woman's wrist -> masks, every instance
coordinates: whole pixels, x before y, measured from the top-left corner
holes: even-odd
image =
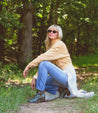
[[[34,74],[33,78],[37,79],[37,76],[35,75]]]

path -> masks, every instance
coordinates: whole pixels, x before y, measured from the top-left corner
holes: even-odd
[[[58,99],[53,101],[40,103],[35,104],[31,103],[25,104],[20,106],[20,111],[17,113],[82,113],[78,108],[77,110],[76,104],[72,104],[74,103],[74,99],[70,100],[66,99]]]

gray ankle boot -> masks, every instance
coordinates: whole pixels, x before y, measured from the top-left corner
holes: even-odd
[[[30,103],[34,103],[45,102],[45,96],[44,91],[39,91],[37,90],[36,96],[32,99],[28,101]]]

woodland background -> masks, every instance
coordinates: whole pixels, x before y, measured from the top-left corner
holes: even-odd
[[[21,66],[22,67],[37,56],[45,51],[44,41],[46,37],[47,28],[51,25],[53,24],[57,24],[61,26],[62,27],[64,36],[63,35],[63,40],[66,44],[71,55],[71,57],[76,56],[76,57],[87,54],[97,54],[98,52],[98,0],[0,0],[0,61],[5,62],[14,62]]]

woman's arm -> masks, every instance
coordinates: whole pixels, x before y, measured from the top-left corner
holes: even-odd
[[[69,56],[69,54],[65,45],[63,42],[59,41],[59,42],[53,45],[49,50],[44,53],[40,55],[28,64],[25,69],[23,73],[24,78],[26,78],[27,74],[29,70],[29,68],[31,68],[39,65],[40,62],[47,60],[47,61],[51,61],[61,58],[68,56]]]
[[[29,66],[26,66],[26,67],[23,72],[23,75],[25,79],[27,75],[29,70]]]
[[[33,78],[31,84],[31,88],[34,92],[36,85],[36,80],[37,79]]]
[[[39,63],[46,60],[49,61],[58,60],[56,59],[62,58],[68,56],[69,56],[69,54],[65,45],[63,42],[59,41],[58,43],[52,46],[49,50],[44,53],[40,55],[28,64],[28,66],[29,68],[34,67],[39,65]]]

